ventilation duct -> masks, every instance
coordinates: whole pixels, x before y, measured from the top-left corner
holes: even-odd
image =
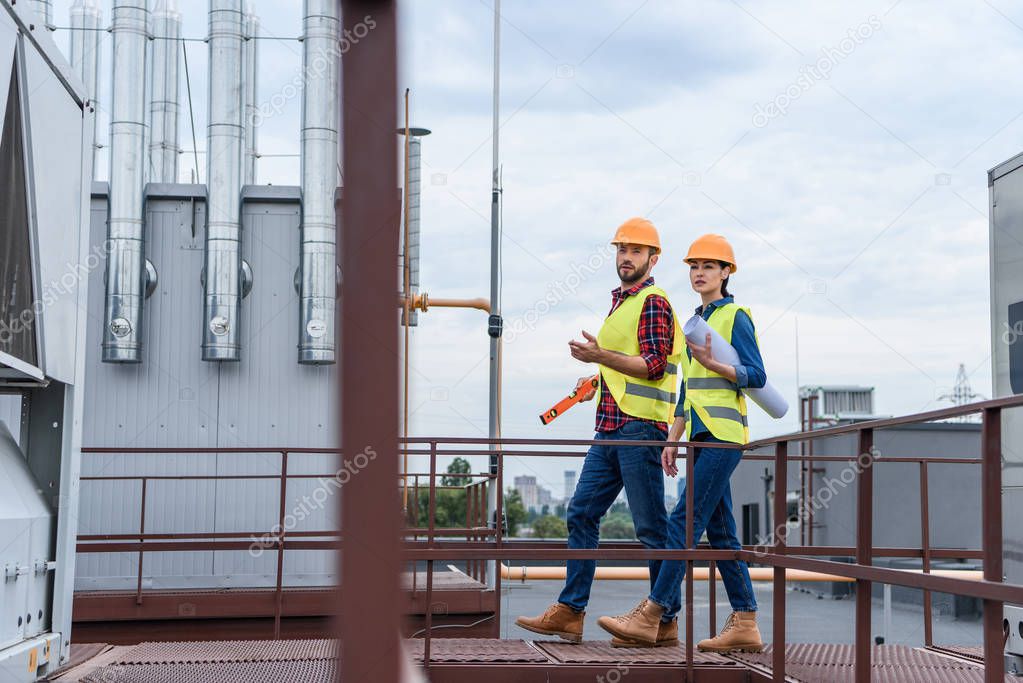
[[[335,309],[337,288],[335,195],[338,184],[337,158],[338,148],[338,13],[336,0],[304,0],[303,72],[304,84],[302,116],[301,162],[302,211],[299,282],[300,309],[298,361],[304,364],[327,364],[335,362]]]
[[[94,103],[98,100],[99,53],[101,24],[101,13],[94,0],[75,0],[70,12],[71,29],[70,36],[70,62],[84,85],[87,98]],[[97,178],[98,115],[93,115],[93,137],[92,162],[91,166],[93,179]]]
[[[151,182],[174,183],[178,180],[179,139],[178,134],[179,108],[179,45],[181,33],[181,16],[176,7],[176,0],[156,0],[156,5],[152,13],[152,50],[150,122],[150,140],[149,149]]]
[[[143,162],[145,155],[145,103],[144,99],[148,11],[147,0],[114,0],[113,11],[112,108],[110,130],[110,172],[108,242],[109,252],[107,260],[104,329],[102,356],[104,362],[134,363],[141,361],[141,332],[143,296],[152,280],[147,281],[147,264],[144,259]]]
[[[207,204],[208,220],[205,247],[204,305],[202,357],[206,361],[240,361],[239,325],[242,278],[240,204],[243,127],[241,81],[242,75],[242,0],[209,0],[209,116],[207,140]]]
[[[257,135],[258,109],[258,90],[257,83],[260,21],[253,11],[251,0],[246,0],[243,18],[245,41],[243,48],[243,61],[242,90],[244,102],[244,145],[243,184],[249,185],[257,183],[258,139]]]
[[[404,247],[407,251],[409,268],[408,277],[408,289],[413,302],[419,292],[420,282],[420,250],[421,164],[421,138],[431,132],[424,128],[409,128],[410,137],[408,150],[408,241]],[[409,312],[409,326],[418,326],[418,310],[412,307]],[[398,133],[404,134],[405,129],[401,128]]]
[[[44,25],[47,27],[53,26],[53,17],[52,0],[32,0],[31,4],[36,13],[42,18],[44,19]]]

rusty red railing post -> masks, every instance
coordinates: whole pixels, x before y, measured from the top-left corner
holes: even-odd
[[[279,484],[279,506],[278,529],[276,542],[278,551],[277,553],[275,591],[274,626],[274,638],[279,640],[280,634],[283,599],[283,565],[285,549],[284,548],[286,531],[285,527],[286,509],[286,495],[288,464],[288,451],[282,451]]]
[[[503,451],[499,449],[496,452],[497,461],[496,484],[497,488],[496,495],[495,528],[495,543],[498,550],[502,549],[503,543],[503,528],[504,524],[503,503],[503,472],[504,462]],[[492,637],[500,638],[502,581],[501,560],[497,560],[494,564],[495,610],[494,623],[492,630]]]
[[[427,563],[426,596],[425,623],[424,636],[424,669],[429,672],[431,661],[432,602],[433,582],[433,560],[428,558]]]
[[[686,596],[685,616],[686,622],[685,630],[686,636],[686,679],[687,683],[694,681],[693,652],[693,623],[694,619],[693,602],[693,579],[692,575],[693,563],[692,559],[685,559],[686,572],[685,576]],[[686,499],[685,503],[686,515],[685,545],[686,549],[695,549],[694,528],[694,472],[695,448],[688,444],[685,449],[686,455]]]
[[[922,569],[924,574],[930,573],[931,567],[931,560],[929,526],[929,482],[927,460],[920,460],[920,511],[921,533]],[[932,592],[924,588],[923,593],[924,645],[929,647],[933,645]]]
[[[1001,411],[998,407],[983,410],[982,439],[982,532],[983,576],[986,581],[1003,582],[1002,531],[1002,472]],[[999,682],[1004,680],[1003,602],[985,599],[983,603],[983,639],[986,683]]]
[[[774,681],[785,683],[786,603],[786,568],[774,565],[773,572],[773,630],[772,677]],[[776,444],[774,461],[775,475],[774,479],[775,487],[773,506],[773,515],[775,526],[772,552],[777,556],[784,555],[787,541],[788,520],[787,501],[787,479],[788,443],[783,441]]]
[[[428,520],[428,544],[432,547],[434,540],[436,501],[437,441],[430,441],[429,481]]]
[[[858,452],[855,463],[857,475],[857,489],[856,564],[868,566],[872,565],[873,544],[872,535],[873,465],[873,429],[858,429],[859,437]],[[869,683],[871,679],[871,656],[872,652],[871,635],[872,581],[857,578],[856,585],[855,635],[855,683]]]
[[[399,491],[395,485],[399,474],[398,328],[394,296],[399,248],[397,152],[397,21],[395,0],[343,0],[339,10],[341,34],[357,33],[363,19],[370,17],[376,26],[359,40],[358,49],[348,50],[341,64],[338,98],[341,114],[341,164],[344,188],[335,201],[338,264],[344,276],[336,305],[339,334],[335,387],[338,395],[340,449],[347,455],[378,455],[359,471],[357,482],[344,488],[338,502],[342,533],[338,566],[339,583],[336,598],[341,617],[335,621],[343,657],[339,658],[335,680],[351,682],[369,679],[389,683],[401,678],[400,635],[403,596],[401,582],[403,524]],[[366,393],[376,387],[382,388],[368,401]],[[372,549],[372,561],[367,561],[367,550]]]
[[[709,594],[708,598],[709,604],[709,633],[712,638],[717,633],[716,625],[716,591],[717,573],[716,562],[712,559],[708,564],[708,590]]]
[[[145,514],[147,494],[147,478],[142,476],[141,483],[141,499],[140,522],[139,530],[140,536],[139,540],[140,544],[144,543],[145,525],[146,518]],[[143,562],[143,549],[140,547],[138,554],[138,561],[136,602],[137,606],[142,604]]]

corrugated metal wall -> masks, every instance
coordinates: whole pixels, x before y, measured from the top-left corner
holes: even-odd
[[[298,365],[296,359],[298,300],[292,283],[298,262],[299,205],[296,188],[247,188],[243,214],[243,256],[253,269],[254,286],[242,306],[242,362],[220,364],[203,362],[200,358],[204,206],[200,187],[185,185],[151,186],[147,202],[146,251],[159,273],[159,286],[144,308],[143,363],[133,366],[100,363],[103,269],[91,273],[89,346],[86,375],[85,445],[123,447],[211,446],[230,447],[334,447],[336,403],[329,379],[335,368]],[[146,530],[153,533],[231,531],[268,533],[277,522],[280,492],[276,480],[190,481],[150,480],[147,485]],[[148,587],[273,586],[277,557],[271,552],[234,551],[146,554],[143,584]],[[211,474],[279,474],[280,455],[258,454],[220,455],[83,455],[83,476]],[[79,533],[128,533],[139,530],[140,481],[83,482]],[[289,530],[335,528],[336,488],[310,478],[288,482]],[[136,554],[80,555],[76,588],[85,590],[135,587]],[[299,551],[286,557],[287,585],[322,585],[334,580],[335,561],[327,552]],[[336,468],[330,455],[290,455],[290,473],[333,473]],[[106,196],[95,194],[92,215],[92,244],[101,244],[105,237]]]

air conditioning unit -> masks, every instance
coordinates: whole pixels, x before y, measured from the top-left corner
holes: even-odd
[[[835,420],[839,421],[872,419],[878,417],[874,411],[874,387],[846,386],[804,386],[800,388],[800,399],[811,399],[810,403],[813,417],[817,420]]]

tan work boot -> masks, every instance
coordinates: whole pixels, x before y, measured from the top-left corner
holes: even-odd
[[[652,644],[634,640],[628,640],[616,637],[612,637],[611,641],[612,647],[619,648],[640,648],[663,647],[675,646],[679,644],[678,635],[678,622],[676,618],[669,622],[660,622],[658,629],[656,642]]]
[[[757,653],[762,651],[764,647],[756,621],[756,611],[752,612],[734,612],[730,615],[721,631],[716,637],[700,641],[697,645],[698,650],[706,652],[725,653],[738,651]]]
[[[598,625],[613,635],[624,640],[636,641],[650,645],[656,645],[661,617],[664,611],[662,607],[646,599],[645,599],[629,612],[623,615],[613,616],[603,616],[598,619]]]
[[[583,630],[585,612],[577,612],[563,603],[557,602],[547,608],[543,614],[537,617],[518,617],[515,623],[522,628],[539,634],[556,636],[573,643],[581,642]]]

